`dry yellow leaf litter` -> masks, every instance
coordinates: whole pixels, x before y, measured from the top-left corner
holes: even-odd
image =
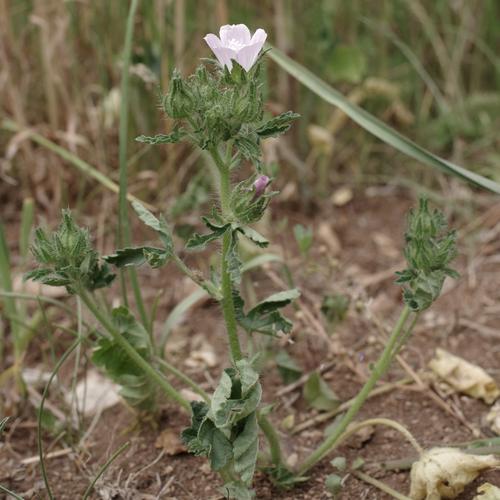
[[[490,410],[486,416],[486,422],[489,426],[493,432],[500,436],[500,401],[497,401]],[[500,500],[500,496],[499,499]]]
[[[452,448],[434,448],[423,453],[418,461],[413,464],[411,471],[411,482],[410,499],[415,500],[436,500],[456,498],[464,489],[466,485],[475,479],[483,470],[500,466],[500,461],[494,455],[480,456],[470,455],[458,449]]]
[[[482,494],[474,496],[473,500],[500,500],[500,489],[497,487],[489,483],[485,483],[478,488],[477,492]]]
[[[488,404],[492,404],[500,395],[500,390],[493,378],[486,373],[482,368],[472,364],[459,357],[455,356],[445,350],[437,348],[436,351],[436,356],[429,364],[431,370],[453,388],[457,391],[478,399],[481,399]]]

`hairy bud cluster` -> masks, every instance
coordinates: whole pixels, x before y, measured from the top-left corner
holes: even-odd
[[[398,277],[397,282],[404,285],[404,300],[413,311],[420,311],[430,306],[440,295],[444,281],[447,276],[457,278],[459,274],[448,266],[457,255],[456,244],[456,231],[447,231],[447,225],[444,215],[437,210],[431,212],[428,207],[427,199],[421,198],[418,209],[410,211],[407,230],[405,234],[406,245],[404,252],[408,266],[404,271],[397,273]]]

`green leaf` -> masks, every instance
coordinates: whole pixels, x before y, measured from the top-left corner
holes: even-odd
[[[241,483],[234,481],[233,482],[224,484],[224,486],[219,490],[225,499],[248,500],[252,500],[256,497],[254,491],[249,489],[248,487]]]
[[[259,247],[264,248],[269,245],[269,241],[265,238],[259,233],[253,229],[247,226],[239,226],[238,229],[243,235],[249,239]]]
[[[287,111],[271,119],[259,127],[256,131],[260,138],[276,137],[281,135],[285,133],[290,127],[293,121],[300,117],[300,115],[291,111]]]
[[[309,477],[298,476],[293,472],[288,469],[282,465],[272,466],[264,468],[264,472],[266,472],[270,477],[273,483],[280,487],[285,488],[289,488],[294,486],[299,483],[307,481]]]
[[[235,471],[239,474],[241,479],[247,486],[251,485],[255,469],[258,451],[258,429],[256,413],[254,412],[245,419],[243,429],[234,441],[233,446],[234,465]]]
[[[261,161],[261,154],[262,154],[259,142],[259,138],[257,134],[250,134],[244,135],[240,134],[236,137],[235,142],[235,146],[239,151],[242,157],[259,165],[260,165]]]
[[[277,354],[275,358],[276,364],[279,372],[282,378],[284,384],[289,384],[297,380],[302,375],[302,371],[295,361],[285,350],[281,349]]]
[[[231,375],[232,374],[231,369],[227,369],[222,372],[221,378],[213,394],[210,404],[210,419],[211,417],[217,427],[223,427],[228,424],[229,415],[228,406],[228,400],[230,399],[233,383]]]
[[[353,103],[303,66],[291,59],[278,49],[273,47],[269,54],[271,58],[292,76],[325,101],[339,108],[354,121],[374,136],[408,156],[428,166],[458,177],[497,194],[500,194],[500,184],[493,181],[453,163],[443,159],[421,147]]]
[[[231,231],[231,242],[229,250],[227,253],[228,268],[231,281],[234,284],[239,284],[241,281],[241,261],[239,257],[238,248],[238,238],[237,231]]]
[[[158,134],[154,136],[148,136],[142,135],[135,138],[137,142],[145,143],[153,145],[164,144],[169,144],[179,142],[186,134],[182,127],[174,130],[168,134]]]
[[[336,408],[340,405],[340,400],[325,381],[320,376],[318,372],[313,372],[309,377],[304,386],[303,393],[305,399],[313,408],[324,411],[332,410]]]
[[[232,225],[228,223],[223,226],[216,229],[211,233],[202,235],[196,233],[190,237],[186,245],[186,248],[191,250],[195,249],[200,250],[205,248],[208,243],[217,239],[221,238],[224,234]]]
[[[136,364],[132,362],[126,351],[116,341],[103,336],[98,342],[93,354],[92,359],[95,364],[103,368],[108,376],[121,386],[120,394],[132,407],[140,409],[151,409],[154,405],[156,397],[156,388],[150,380]],[[152,350],[148,334],[144,328],[124,306],[112,310],[112,323],[121,336],[127,340],[144,359],[152,362]]]
[[[300,250],[301,254],[305,257],[307,256],[311,247],[313,240],[313,233],[312,228],[309,227],[307,228],[300,224],[295,225],[293,230],[295,238]]]
[[[201,426],[205,419],[209,408],[207,404],[203,402],[193,401],[191,404],[192,413],[191,422],[191,426],[183,430],[181,434],[181,439],[187,447],[190,453],[192,453],[197,456],[203,455],[207,457],[210,450],[211,449],[200,442],[198,438],[198,434]]]
[[[154,268],[158,267],[163,264],[168,260],[168,254],[164,249],[153,247],[144,246],[142,247],[130,247],[122,249],[118,249],[114,254],[102,257],[105,261],[119,268],[133,266],[140,266],[147,262]]]
[[[259,379],[259,375],[257,371],[256,372],[252,365],[247,359],[243,359],[236,362],[236,366],[238,370],[241,386],[242,397],[245,398],[249,392],[257,383]]]
[[[244,300],[235,292],[233,298],[237,319],[241,326],[250,332],[257,332],[270,335],[276,335],[281,331],[287,333],[292,329],[292,324],[289,320],[282,316],[279,310],[289,304],[300,295],[297,289],[292,289],[287,291],[277,293],[272,295],[258,304],[246,314],[244,312]]]
[[[161,215],[159,219],[156,217],[140,203],[133,200],[132,205],[136,213],[142,222],[156,232],[157,232],[165,248],[169,255],[173,255],[173,243],[171,233],[163,216]]]
[[[339,476],[335,474],[331,474],[326,477],[325,482],[325,486],[326,490],[334,496],[334,497],[339,494],[342,489],[342,477]]]
[[[28,272],[24,274],[23,279],[24,281],[31,280],[42,283],[42,284],[52,286],[66,286],[70,284],[71,280],[63,274],[54,271],[50,269],[39,268]]]
[[[341,45],[336,46],[331,55],[330,64],[328,68],[328,73],[331,77],[333,81],[346,81],[352,83],[359,83],[364,75],[366,70],[366,59],[364,54],[359,47],[355,46]]]

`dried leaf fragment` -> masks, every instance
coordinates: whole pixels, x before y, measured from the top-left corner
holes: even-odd
[[[486,373],[482,368],[466,361],[465,360],[446,351],[438,348],[436,351],[436,356],[429,364],[430,369],[457,391],[478,399],[481,399],[488,404],[492,404],[500,395],[500,390],[493,378]]]
[[[172,456],[187,452],[187,449],[180,437],[179,433],[171,429],[166,429],[157,438],[155,443],[155,447],[164,449],[167,455]]]
[[[489,426],[493,432],[500,436],[500,401],[498,401],[490,410],[486,416],[486,421]]]
[[[471,455],[454,448],[434,448],[423,453],[419,460],[413,464],[411,471],[411,482],[410,499],[415,500],[440,500],[444,498],[451,499],[455,498],[464,490],[465,486],[476,478],[482,470],[500,466],[500,461],[494,455],[480,456]]]
[[[479,487],[478,487],[477,491],[478,495],[477,494],[472,500],[500,500],[500,488],[497,487],[489,483],[485,483]]]

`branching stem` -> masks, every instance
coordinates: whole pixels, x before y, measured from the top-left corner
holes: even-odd
[[[393,358],[398,353],[396,347],[402,347],[398,344],[401,334],[409,335],[408,331],[404,332],[404,327],[411,313],[409,307],[405,305],[381,355],[377,362],[374,366],[370,377],[354,399],[352,405],[329,437],[314,451],[305,460],[297,472],[301,477],[335,447],[351,422],[359,411],[378,381],[388,369]],[[412,322],[412,327],[415,323],[416,322]]]

